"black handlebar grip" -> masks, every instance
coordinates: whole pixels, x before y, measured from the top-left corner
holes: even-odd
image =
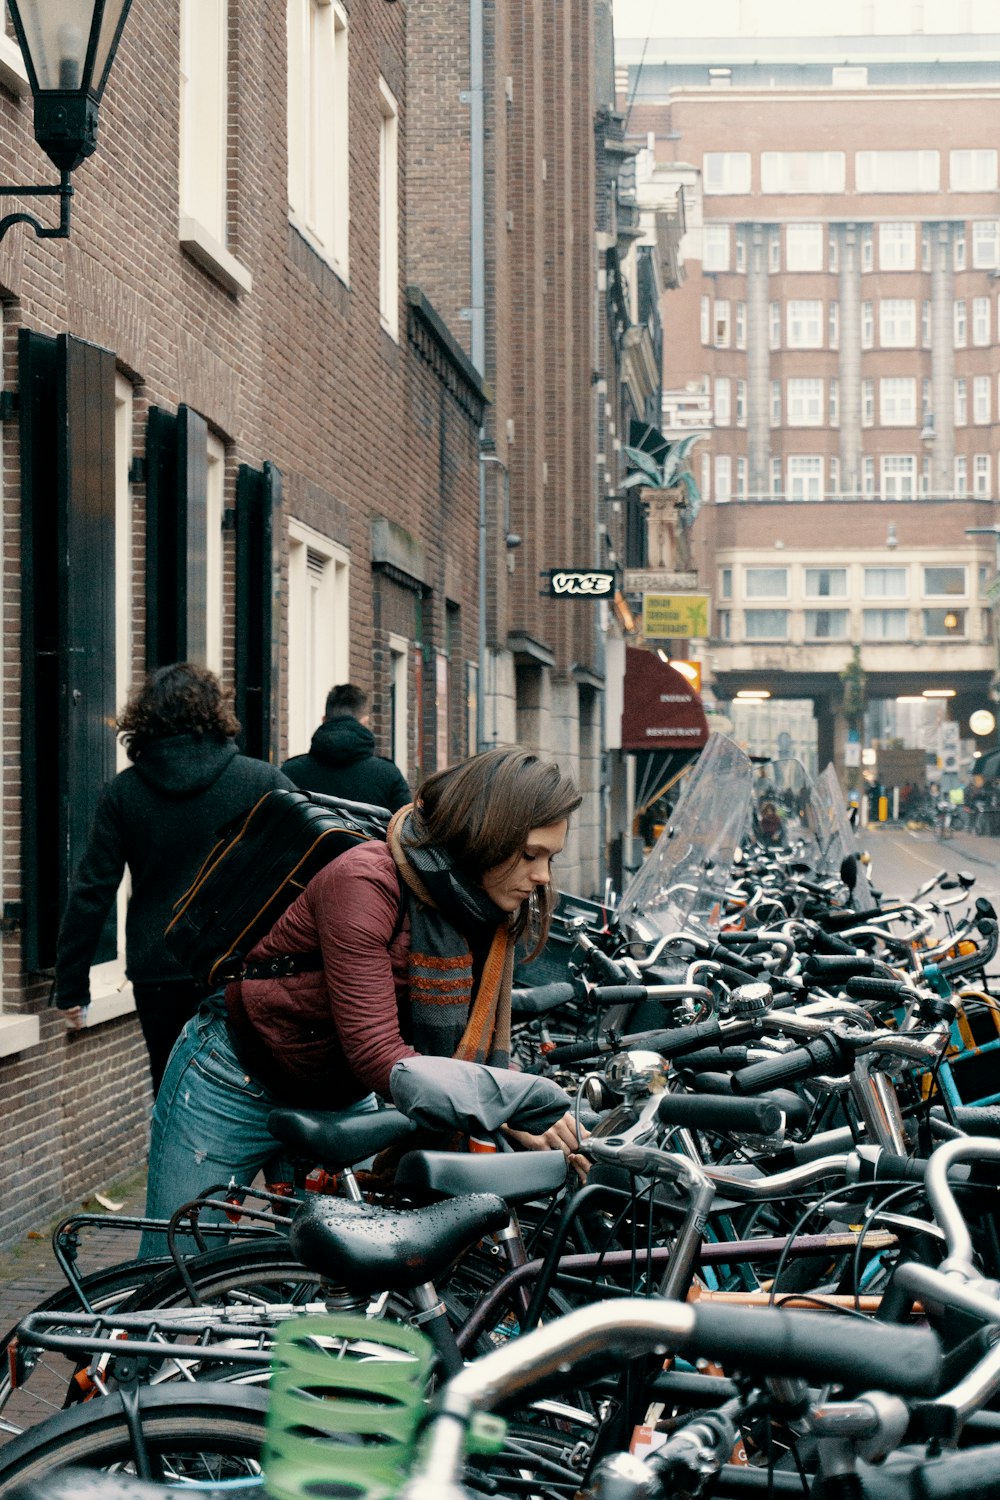
[[[675,1125],[698,1130],[773,1135],[781,1129],[784,1117],[778,1105],[768,1100],[742,1099],[718,1095],[703,1097],[698,1095],[669,1093],[661,1096],[657,1111],[657,1118],[662,1124]]]
[[[859,999],[892,1000],[904,995],[912,993],[904,981],[876,977],[864,977],[849,980],[845,986],[848,998]]]
[[[587,952],[587,962],[594,972],[598,974],[605,983],[614,985],[629,984],[630,976],[623,966],[596,947],[591,947]]]
[[[754,963],[752,959],[743,955],[743,953],[725,945],[721,941],[710,946],[706,955],[713,960],[742,971],[747,975],[756,975],[759,966]],[[756,934],[737,934],[753,942],[757,942]]]
[[[834,934],[817,931],[812,937],[811,941],[813,946],[818,954],[852,956],[856,954],[857,950],[848,940],[838,937]]]
[[[684,1069],[698,1074],[704,1071],[714,1072],[727,1068],[736,1068],[745,1066],[747,1062],[747,1047],[743,1046],[706,1048],[695,1052],[686,1054],[684,1058]]]
[[[874,910],[863,915],[855,910],[830,909],[815,913],[815,919],[823,929],[829,932],[835,932],[861,925],[866,921],[875,917],[878,913],[878,909]]]
[[[827,1033],[802,1046],[761,1063],[753,1064],[733,1075],[733,1093],[740,1095],[753,1093],[795,1082],[816,1074],[843,1075],[853,1064],[853,1049],[840,1037],[833,1033]]]
[[[719,1020],[714,1018],[708,1021],[672,1030],[645,1034],[646,1040],[642,1040],[642,1034],[634,1038],[623,1038],[625,1044],[636,1043],[660,1052],[665,1059],[679,1057],[688,1052],[696,1051],[717,1040],[723,1035]]]
[[[582,987],[570,981],[560,981],[543,985],[513,989],[511,996],[512,1010],[516,1013],[524,1015],[537,1015],[544,1014],[560,1005],[568,1003],[580,997],[584,992]]]
[[[871,1327],[855,1320],[804,1311],[770,1310],[696,1302],[694,1330],[679,1344],[684,1351],[753,1373],[795,1375],[812,1380],[831,1380],[848,1384],[855,1389],[877,1389],[900,1395],[931,1395],[936,1389],[941,1367],[941,1350],[932,1331],[879,1324],[877,1339],[871,1336]]]
[[[859,1181],[901,1180],[923,1183],[928,1162],[926,1158],[911,1157],[898,1155],[876,1147],[860,1146],[856,1153],[859,1163]]]
[[[572,1062],[600,1058],[611,1050],[607,1041],[590,1039],[589,1040],[557,1046],[547,1053],[544,1059],[544,1067],[565,1062]]]
[[[623,1004],[633,1004],[642,1002],[650,998],[646,986],[639,984],[603,984],[592,987],[588,997],[592,1004],[609,1006]]]
[[[847,980],[855,977],[872,976],[880,972],[881,965],[868,955],[854,955],[850,956],[813,954],[806,959],[803,968],[807,975],[828,980]]]

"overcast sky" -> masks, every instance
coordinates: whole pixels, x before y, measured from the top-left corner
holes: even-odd
[[[835,7],[814,0],[701,0],[693,6],[689,0],[613,0],[616,35],[622,38],[729,36],[762,36],[903,34],[913,31],[928,33],[1000,33],[1000,0],[839,0]]]

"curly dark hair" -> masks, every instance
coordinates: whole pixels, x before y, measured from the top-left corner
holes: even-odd
[[[206,667],[185,661],[161,667],[147,676],[139,687],[134,689],[118,718],[118,729],[130,760],[135,761],[152,741],[183,734],[224,741],[239,734],[241,726],[233,711],[230,691],[223,688],[215,674]]]

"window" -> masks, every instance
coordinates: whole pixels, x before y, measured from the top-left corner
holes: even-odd
[[[788,597],[788,572],[787,568],[747,567],[744,570],[744,597],[749,598],[784,599]]]
[[[987,192],[996,190],[998,185],[997,162],[997,151],[993,149],[959,150],[949,151],[949,180],[951,192]]]
[[[952,597],[964,597],[967,592],[967,575],[965,565],[938,565],[923,567],[923,594],[927,597],[943,596]]]
[[[925,224],[921,226],[921,270],[928,273],[932,267],[932,247],[931,230],[929,225]]]
[[[700,302],[700,337],[703,345],[709,344],[710,340],[711,310],[711,297],[703,295]]]
[[[930,348],[931,344],[931,302],[928,300],[923,300],[921,304],[921,346],[924,348]]]
[[[879,305],[880,333],[880,345],[884,348],[911,348],[915,346],[916,338],[916,302],[912,299],[883,299]]]
[[[975,297],[972,303],[973,314],[972,327],[972,341],[975,346],[983,347],[988,345],[990,341],[991,306],[989,297]]]
[[[768,250],[768,266],[771,273],[781,272],[781,252],[780,231],[777,226],[773,226],[770,232]]]
[[[349,559],[346,551],[295,519],[289,521],[288,635],[288,722],[289,754],[307,751],[315,725],[322,720],[329,684],[348,680],[350,665]]]
[[[740,273],[745,273],[747,266],[747,242],[745,234],[738,229],[735,233],[734,244],[735,270]]]
[[[840,475],[839,457],[835,455],[830,455],[827,460],[828,470],[828,493],[832,496],[839,496],[840,492]]]
[[[861,307],[861,341],[863,349],[872,349],[874,341],[874,321],[873,302],[864,300]]]
[[[291,221],[313,247],[346,281],[348,272],[349,199],[348,192],[348,29],[346,15],[337,0],[287,0],[288,60],[288,195]]]
[[[805,568],[804,591],[806,598],[847,598],[847,570],[844,566],[837,568]]]
[[[225,485],[225,449],[223,443],[213,434],[209,433],[207,439],[206,512],[206,625],[205,664],[220,678],[223,672],[223,524]]]
[[[881,488],[882,498],[886,500],[900,500],[913,498],[915,493],[916,471],[916,458],[912,455],[887,455],[882,458],[881,467],[882,484]]]
[[[730,228],[729,224],[705,223],[703,230],[703,271],[724,272],[730,269]]]
[[[973,269],[996,269],[1000,263],[1000,221],[978,221],[973,224],[973,256]]]
[[[703,158],[703,191],[706,196],[730,194],[748,194],[751,190],[751,157],[749,153],[737,152],[706,152]]]
[[[966,260],[967,254],[965,224],[956,224],[954,228],[953,241],[953,263],[955,271],[962,271],[966,269]]]
[[[953,309],[954,335],[954,348],[965,348],[967,343],[967,305],[965,299],[959,299],[954,302]]]
[[[863,598],[868,599],[899,599],[907,597],[907,570],[902,567],[865,567],[863,573]]]
[[[762,152],[761,157],[761,191],[768,194],[809,193],[839,193],[846,189],[846,160],[843,152]]]
[[[737,457],[736,464],[736,478],[735,493],[737,500],[745,500],[747,493],[747,460],[743,457]]]
[[[960,377],[955,380],[954,391],[954,419],[955,425],[962,426],[966,425],[968,417],[967,382],[965,377]]]
[[[935,150],[879,150],[856,152],[855,167],[856,190],[860,193],[936,193],[940,186],[940,168],[939,153]]]
[[[716,426],[729,426],[731,419],[731,385],[728,377],[720,377],[715,379],[714,386],[714,421]]]
[[[866,377],[862,382],[862,426],[869,427],[874,426],[875,414],[874,380]]]
[[[874,267],[874,242],[872,225],[862,226],[860,239],[861,259],[861,272],[871,272]]]
[[[727,600],[732,600],[732,567],[725,567],[720,569],[720,597]]]
[[[824,421],[823,402],[823,380],[818,378],[789,378],[787,396],[788,397],[787,420],[789,426],[822,426]]]
[[[954,494],[956,498],[965,498],[968,493],[968,481],[967,458],[963,455],[957,455],[954,461]]]
[[[823,462],[822,457],[810,455],[791,455],[788,460],[788,498],[792,500],[817,501],[822,499]]]
[[[769,347],[773,350],[779,349],[781,345],[781,305],[777,302],[770,302],[769,307]]]
[[[788,347],[792,349],[818,349],[822,347],[823,339],[823,304],[821,300],[793,300],[787,303],[787,333]]]
[[[907,271],[916,269],[916,240],[915,225],[911,223],[882,223],[879,227],[879,257],[880,269],[884,271]]]
[[[839,240],[836,228],[831,228],[828,237],[828,270],[832,273],[837,273],[839,269]]]
[[[732,498],[732,467],[730,455],[715,455],[714,472],[715,486],[714,495],[717,502],[729,502]]]
[[[931,485],[931,460],[929,454],[923,454],[921,470],[920,491],[922,496],[929,496]]]
[[[931,410],[930,402],[931,392],[931,380],[926,376],[921,379],[921,418],[922,422],[926,422]]]
[[[901,640],[907,639],[907,611],[892,609],[864,609],[863,614],[863,638],[868,641]]]
[[[991,418],[990,405],[990,378],[987,374],[973,377],[973,422],[978,425],[988,424]]]
[[[880,379],[880,422],[882,426],[913,426],[916,422],[916,379],[911,377],[888,377]]]
[[[822,271],[824,251],[824,227],[820,224],[789,224],[786,230],[786,270],[791,271]]]
[[[228,128],[227,69],[228,0],[182,0],[180,15],[179,207],[182,239],[186,237],[183,221],[192,220],[222,248],[226,243],[227,132]]]
[[[716,347],[723,348],[729,347],[730,337],[730,304],[728,300],[717,300],[714,305],[714,343]]]
[[[747,381],[738,378],[735,382],[735,399],[734,408],[735,422],[738,427],[745,427],[747,420]]]
[[[731,611],[721,609],[717,612],[718,632],[718,638],[722,640],[727,641],[731,639]]]
[[[828,305],[828,337],[830,350],[835,350],[839,348],[839,301],[831,300]]]
[[[974,471],[973,492],[976,497],[989,497],[991,484],[991,460],[989,454],[977,454],[974,458]]]
[[[771,493],[773,498],[781,498],[783,491],[783,468],[782,461],[780,457],[771,458]]]
[[[781,425],[782,413],[781,381],[775,379],[771,384],[771,412],[770,416],[771,426],[776,427]]]
[[[393,338],[398,340],[399,328],[399,250],[398,165],[398,112],[396,100],[384,80],[379,79],[380,135],[380,181],[379,185],[380,227],[379,261],[380,279],[380,316],[382,325]]]
[[[746,302],[736,302],[735,309],[735,344],[738,349],[746,349]]]
[[[788,610],[767,610],[749,609],[744,611],[744,621],[745,639],[750,640],[786,640],[788,635]]]
[[[403,776],[407,776],[408,758],[408,729],[409,713],[408,674],[409,642],[403,637],[390,633],[389,640],[390,660],[389,689],[390,742],[393,750],[392,757]],[[475,713],[470,714],[470,724],[472,728],[470,753],[475,753]],[[478,698],[479,684],[476,680],[475,695],[469,694]]]
[[[815,641],[832,640],[843,640],[847,638],[848,630],[848,612],[844,610],[805,610],[805,635],[807,640]]]
[[[840,419],[839,406],[839,381],[837,377],[831,377],[828,383],[828,422],[831,427],[838,427]]]
[[[923,628],[925,637],[933,637],[966,636],[966,609],[923,609]]]

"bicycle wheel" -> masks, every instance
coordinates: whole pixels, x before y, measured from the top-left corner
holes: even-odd
[[[199,1302],[216,1307],[226,1305],[269,1307],[277,1303],[303,1306],[308,1303],[324,1301],[328,1284],[318,1275],[302,1266],[283,1237],[274,1236],[274,1241],[252,1241],[208,1251],[189,1262],[186,1267],[196,1291]],[[139,1288],[120,1308],[123,1313],[193,1306],[190,1293],[176,1266],[172,1264]]]
[[[205,1384],[185,1385],[141,1392],[142,1429],[155,1479],[181,1488],[239,1480],[259,1474],[268,1397],[265,1390]],[[18,1484],[69,1465],[134,1474],[136,1470],[122,1397],[117,1394],[99,1398],[79,1408],[59,1413],[0,1448],[0,1496],[6,1495]]]
[[[66,1359],[41,1351],[32,1369],[29,1381],[15,1390],[13,1385],[10,1355],[12,1342],[18,1333],[15,1324],[0,1341],[0,1433],[16,1433],[25,1429],[43,1415],[62,1408],[69,1377]],[[112,1311],[134,1294],[141,1285],[174,1264],[169,1260],[141,1261],[132,1260],[103,1269],[81,1279],[81,1285],[88,1302],[95,1312]],[[74,1289],[67,1284],[37,1304],[33,1312],[81,1312],[81,1302]]]

